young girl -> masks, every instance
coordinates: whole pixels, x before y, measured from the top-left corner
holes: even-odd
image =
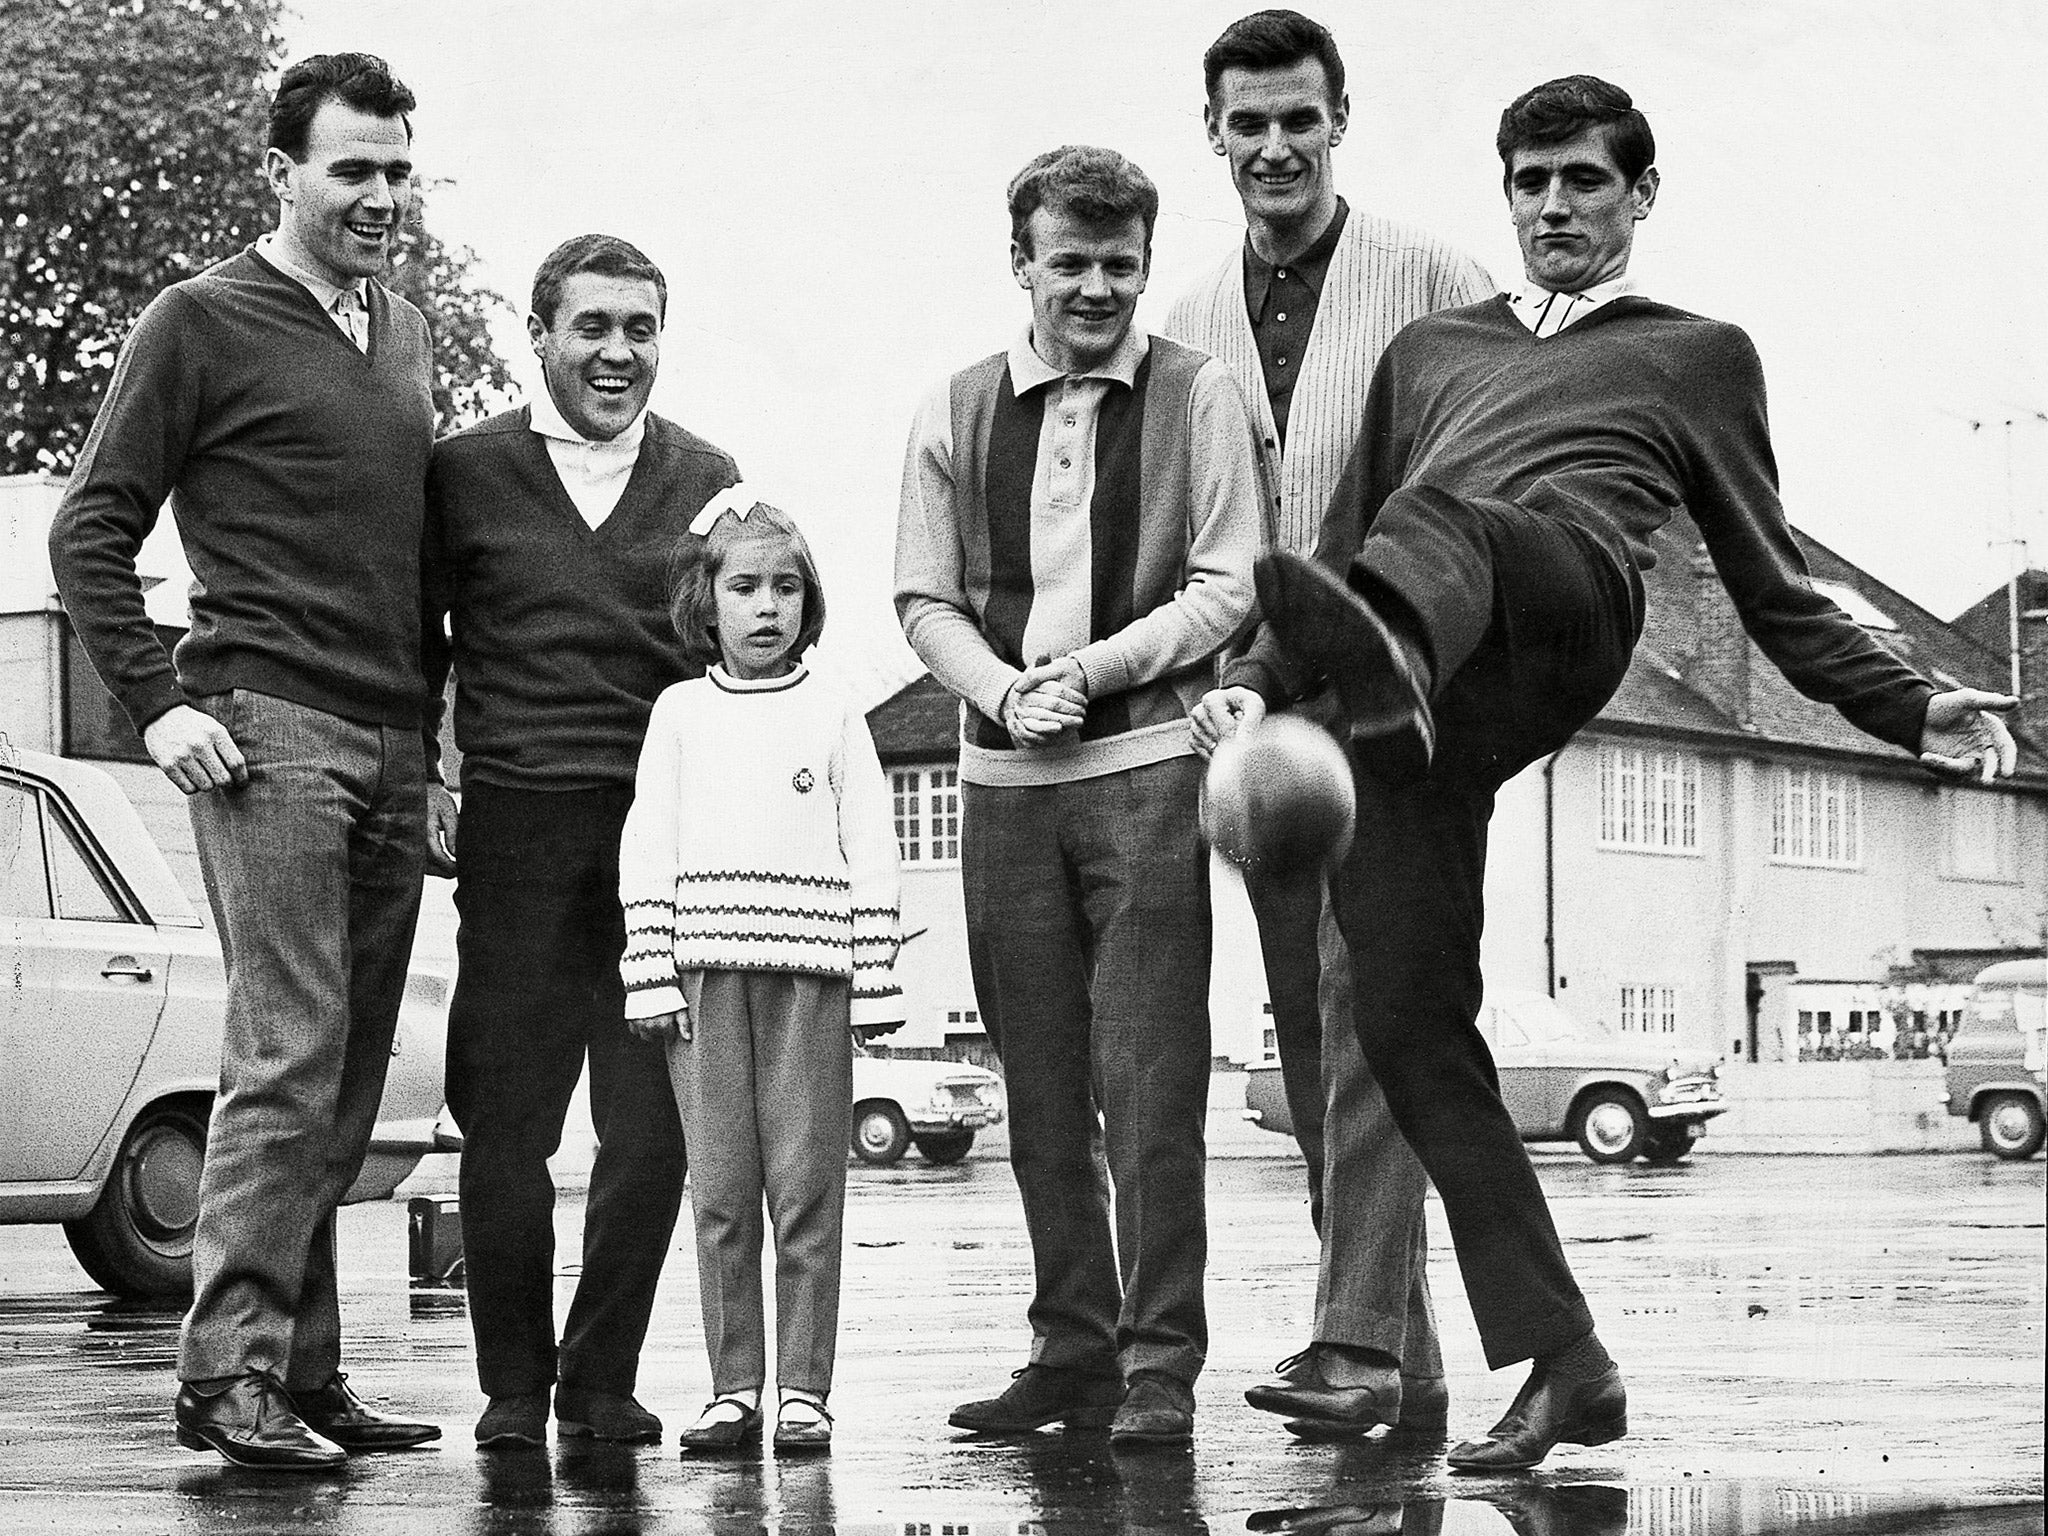
[[[834,1366],[851,1096],[850,1030],[902,1021],[892,967],[898,940],[898,867],[889,791],[861,712],[799,660],[824,627],[824,601],[807,542],[788,517],[740,485],[713,499],[686,536],[671,612],[687,651],[710,667],[707,676],[668,687],[653,709],[621,846],[621,896],[629,932],[623,963],[628,1023],[643,1037],[665,1039],[687,1145],[705,1332],[715,1396],[682,1438],[685,1451],[735,1448],[760,1436],[766,1361],[761,1274],[763,1196],[774,1229],[779,1402],[773,1444],[784,1452],[828,1449],[832,1419],[825,1405]]]

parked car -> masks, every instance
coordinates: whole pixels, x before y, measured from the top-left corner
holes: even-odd
[[[85,763],[16,751],[0,760],[0,1013],[0,1223],[61,1222],[78,1262],[100,1286],[124,1296],[171,1298],[190,1295],[192,1239],[208,1118],[217,1083],[226,982],[218,943],[185,896],[137,813],[111,776]],[[448,982],[441,976],[416,971],[409,979],[378,1126],[350,1200],[385,1198],[426,1153],[460,1144],[440,1130]]]
[[[1544,994],[1503,990],[1486,994],[1478,1020],[1498,1068],[1503,1098],[1525,1143],[1572,1141],[1595,1163],[1622,1164],[1640,1156],[1653,1163],[1674,1163],[1687,1156],[1709,1120],[1728,1110],[1718,1082],[1718,1060],[1700,1053],[1675,1053],[1651,1038],[1617,1035],[1599,1024],[1585,1025]],[[1292,1133],[1277,1056],[1249,1069],[1246,1116],[1267,1129]]]
[[[1003,1121],[1005,1104],[1001,1078],[986,1069],[959,1062],[876,1056],[856,1045],[853,1066],[853,1109],[852,1152],[864,1163],[886,1166],[898,1162],[914,1144],[926,1162],[942,1166],[959,1163],[970,1151],[979,1130]]]
[[[1983,1148],[2003,1159],[2026,1160],[2042,1149],[2048,1105],[2048,1061],[2044,1061],[2044,1035],[2048,1035],[2048,959],[2000,962],[1979,973],[1961,1022],[1946,1046],[1946,1098],[1948,1113],[1978,1122]]]

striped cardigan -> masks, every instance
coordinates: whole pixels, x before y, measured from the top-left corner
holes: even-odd
[[[1034,506],[1032,496],[1044,395],[1028,386],[1021,400],[1012,388],[1014,354],[998,353],[954,376],[926,400],[910,435],[896,544],[896,604],[907,640],[939,681],[963,700],[960,772],[964,782],[1008,786],[1065,782],[1131,769],[1191,753],[1186,713],[1214,681],[1213,657],[1244,628],[1252,603],[1250,572],[1259,540],[1258,482],[1251,430],[1237,388],[1221,365],[1189,349],[1133,333],[1131,386],[1111,382],[1096,419],[1091,505],[1064,513]],[[1045,614],[1064,616],[1049,652],[1073,656],[1087,681],[1089,704],[1085,729],[1046,746],[1016,749],[999,723],[1003,698],[1025,663],[1023,638]],[[1050,542],[1083,552],[1055,568],[1036,556],[1047,516],[1079,518]]]
[[[715,666],[707,676],[668,687],[655,704],[638,765],[635,796],[620,841],[620,894],[628,931],[622,968],[629,1019],[674,1012],[682,1005],[678,973],[695,969],[778,971],[851,978],[854,1026],[900,1023],[904,1016],[892,969],[899,942],[899,873],[889,790],[864,719],[848,698],[804,669],[762,682],[739,681]]]
[[[1481,301],[1498,291],[1482,267],[1469,257],[1424,232],[1352,208],[1328,269],[1290,408],[1288,438],[1283,455],[1248,314],[1241,245],[1204,280],[1178,298],[1168,311],[1163,333],[1225,362],[1237,381],[1258,429],[1262,481],[1273,522],[1265,531],[1270,544],[1301,554],[1312,549],[1332,493],[1355,444],[1372,375],[1387,344],[1407,324],[1437,310]]]

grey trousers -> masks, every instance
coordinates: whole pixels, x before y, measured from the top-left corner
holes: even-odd
[[[775,1234],[776,1383],[822,1395],[832,1387],[840,1291],[844,1201],[851,1123],[850,983],[841,978],[711,969],[683,973],[682,986],[692,1023],[692,1038],[670,1043],[669,1066],[690,1159],[689,1177],[705,1334],[714,1394],[760,1388],[767,1382],[765,1321],[761,1269],[764,1203]]]
[[[1382,1350],[1400,1361],[1405,1375],[1441,1378],[1444,1370],[1436,1321],[1426,1275],[1428,1245],[1424,1211],[1427,1179],[1421,1164],[1399,1130],[1360,1047],[1353,1021],[1352,973],[1348,949],[1326,897],[1319,925],[1322,1079],[1326,1095],[1319,1262],[1314,1340]]]
[[[250,765],[245,787],[191,796],[188,807],[226,965],[227,995],[219,1091],[210,1123],[193,1254],[195,1296],[181,1338],[178,1375],[188,1382],[267,1372],[296,1392],[326,1385],[341,1364],[333,1213],[360,1170],[376,1119],[405,982],[422,887],[425,813],[422,745],[418,730],[366,724],[239,688],[196,701],[229,730]]]

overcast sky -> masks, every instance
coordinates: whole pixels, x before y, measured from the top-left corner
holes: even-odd
[[[846,659],[890,665],[903,655],[888,603],[890,548],[904,439],[917,398],[942,374],[1006,345],[1028,311],[1007,270],[1004,183],[1029,156],[1061,142],[1106,143],[1138,161],[1160,186],[1163,204],[1143,322],[1242,238],[1237,200],[1202,135],[1199,55],[1244,5],[1184,0],[749,0],[712,4],[624,0],[301,0],[287,31],[293,54],[355,47],[383,54],[417,94],[416,159],[423,176],[452,181],[433,195],[430,221],[443,240],[475,248],[484,278],[523,307],[534,265],[561,238],[596,229],[634,240],[668,273],[672,298],[655,408],[732,451],[751,480],[776,485],[817,546],[835,617],[827,645]],[[2009,525],[2048,564],[2048,317],[2041,238],[2048,227],[2048,7],[2035,0],[1439,0],[1360,4],[1309,6],[1336,34],[1350,73],[1352,129],[1336,156],[1339,187],[1354,204],[1428,227],[1473,252],[1504,286],[1519,274],[1491,139],[1500,108],[1523,88],[1563,72],[1595,72],[1629,88],[1656,130],[1664,186],[1631,268],[1651,294],[1746,327],[1764,358],[1786,500],[1795,524],[1938,613],[1951,616],[2005,578]],[[538,378],[514,315],[500,343],[527,385]]]

